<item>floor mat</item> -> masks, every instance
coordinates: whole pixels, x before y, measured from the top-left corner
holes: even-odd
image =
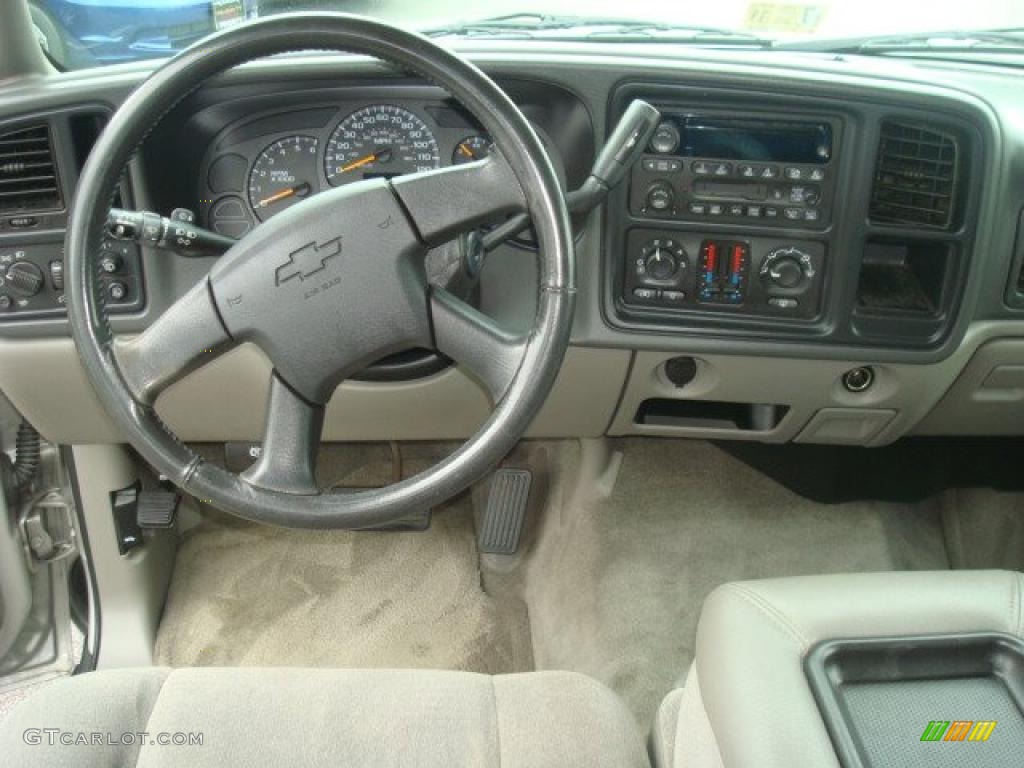
[[[649,726],[659,701],[685,673],[692,659],[696,624],[704,597],[717,585],[732,580],[798,574],[949,567],[942,531],[940,506],[936,500],[915,504],[860,502],[824,505],[797,495],[713,445],[702,441],[629,439],[614,443],[622,458],[612,489],[615,455],[598,460],[569,446],[559,450],[550,499],[530,554],[524,591],[530,610],[535,660],[538,668],[571,669],[595,676],[622,695],[644,729]]]
[[[187,534],[180,548],[156,648],[157,663],[173,666],[217,665],[441,668],[496,673],[532,669],[528,620],[521,600],[499,602],[482,590],[469,500],[463,497],[436,511],[431,529],[420,533],[293,531],[209,520]]]

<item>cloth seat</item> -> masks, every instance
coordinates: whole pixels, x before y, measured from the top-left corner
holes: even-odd
[[[453,768],[457,766],[631,768],[649,765],[645,748],[632,716],[613,693],[593,679],[566,671],[493,676],[443,671],[220,668],[139,668],[95,672],[52,683],[22,703],[0,725],[0,752],[9,766],[189,768],[374,767]],[[189,743],[190,734],[201,734],[202,744]]]
[[[651,732],[650,746],[656,768],[839,768],[839,761],[805,675],[803,660],[812,647],[824,640],[985,632],[1005,633],[1024,639],[1024,575],[1005,571],[941,571],[812,576],[730,583],[717,588],[706,598],[698,626],[695,657],[684,684],[664,699]]]

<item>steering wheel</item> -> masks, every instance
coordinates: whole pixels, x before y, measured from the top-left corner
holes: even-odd
[[[206,39],[168,61],[125,100],[99,138],[83,170],[69,222],[65,253],[68,276],[67,305],[72,332],[85,370],[103,405],[140,455],[184,491],[223,510],[254,521],[303,528],[360,528],[392,521],[445,501],[485,475],[517,442],[541,406],[554,381],[568,343],[575,292],[571,233],[564,200],[548,157],[525,117],[493,81],[471,64],[423,36],[374,20],[341,13],[280,15],[234,27]],[[305,50],[335,50],[369,55],[398,65],[446,89],[479,119],[499,150],[482,161],[389,179],[368,180],[324,191],[295,205],[254,229],[218,260],[209,275],[177,301],[142,334],[130,340],[114,339],[104,310],[95,261],[116,185],[126,164],[156,124],[184,98],[216,74],[256,58]],[[480,430],[446,459],[418,475],[383,488],[349,493],[328,493],[317,487],[315,469],[326,404],[339,383],[381,357],[410,347],[432,347],[467,368],[488,390],[496,407]],[[261,457],[240,475],[208,462],[184,445],[155,414],[154,401],[167,387],[231,347],[246,342],[259,346],[273,364]],[[538,239],[539,291],[533,327],[526,335],[511,334],[489,317],[427,281],[423,261],[428,250],[492,218],[525,210],[532,218]]]

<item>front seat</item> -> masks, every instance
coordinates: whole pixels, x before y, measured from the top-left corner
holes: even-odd
[[[617,697],[600,683],[576,673],[548,672],[493,676],[443,671],[214,668],[140,668],[95,672],[51,684],[21,704],[0,727],[0,752],[10,766],[189,768],[373,767],[453,768],[459,766],[629,768],[649,765],[635,721]],[[200,746],[190,734],[202,734]]]
[[[956,637],[987,635],[1024,639],[1024,575],[1005,571],[941,571],[812,576],[729,583],[716,589],[706,598],[698,626],[695,657],[684,686],[670,693],[662,703],[651,736],[651,751],[657,768],[839,768],[840,761],[809,681],[805,662],[822,642],[876,638],[890,648],[911,647],[922,638],[941,640],[952,636],[953,657],[964,655]],[[920,736],[930,719],[993,718],[997,713],[973,685],[952,696],[927,688],[911,687],[909,697],[889,688],[887,702],[875,697],[872,706],[894,714],[881,728],[859,735],[902,755],[882,762],[862,761],[874,765],[936,765],[937,754]],[[969,760],[941,765],[1019,765],[1024,746],[1019,713],[999,725],[998,742],[970,745],[978,750],[947,753]],[[923,666],[905,666],[912,687]],[[1001,763],[996,748],[1018,755]]]

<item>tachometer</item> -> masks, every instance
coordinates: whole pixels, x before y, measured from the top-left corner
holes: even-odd
[[[436,139],[422,119],[406,109],[390,105],[372,105],[352,113],[341,122],[330,137],[325,154],[325,173],[329,182],[335,186],[366,178],[398,176],[407,173],[431,170],[440,166],[440,153]]]
[[[250,203],[257,217],[262,221],[287,208],[302,199],[318,191],[317,153],[318,141],[315,137],[297,135],[284,138],[274,142],[260,153],[250,173],[248,190]]]

